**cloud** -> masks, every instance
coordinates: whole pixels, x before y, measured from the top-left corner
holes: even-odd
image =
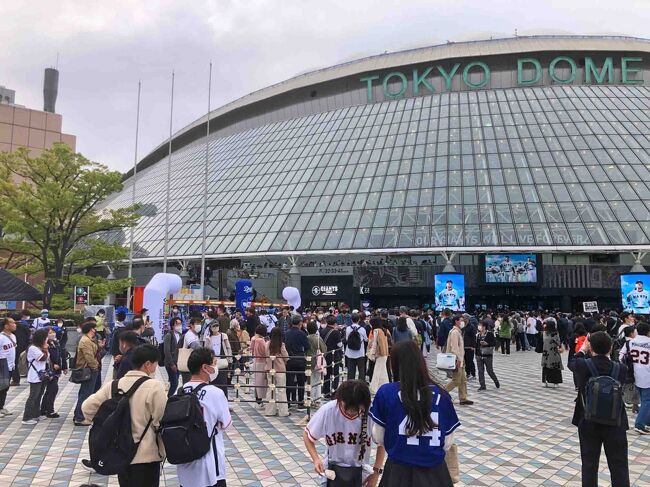
[[[207,74],[209,60],[214,62],[212,108],[307,70],[384,52],[466,39],[513,34],[516,28],[521,35],[537,30],[585,34],[604,30],[639,36],[647,35],[648,2],[642,1],[618,1],[614,10],[610,2],[578,0],[572,2],[548,0],[529,2],[459,0],[455,2],[413,0],[407,3],[396,0],[376,1],[255,0],[131,1],[34,0],[27,2],[6,2],[0,22],[0,43],[11,48],[0,49],[0,83],[16,90],[17,103],[41,109],[43,67],[54,65],[59,52],[60,83],[57,111],[64,116],[64,131],[78,135],[78,149],[87,156],[125,172],[133,163],[137,81],[142,79],[142,104],[139,158],[165,140],[169,130],[170,76],[173,68],[176,73],[176,90],[173,126],[175,131],[205,114],[207,106]]]

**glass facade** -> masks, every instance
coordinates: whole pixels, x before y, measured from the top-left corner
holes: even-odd
[[[643,86],[580,86],[531,87],[454,92],[353,106],[269,124],[224,137],[209,137],[206,255],[370,249],[410,249],[571,246],[621,246],[650,245],[650,89]],[[204,206],[203,190],[206,156],[205,138],[172,153],[170,199],[166,199],[168,168],[167,157],[137,174],[136,201],[142,204],[143,217],[134,232],[135,257],[162,257],[166,232],[170,257],[196,257],[201,255]],[[109,208],[131,204],[133,178],[128,179],[122,192],[108,199]],[[129,242],[123,234],[108,237]],[[164,227],[169,204],[169,228]]]

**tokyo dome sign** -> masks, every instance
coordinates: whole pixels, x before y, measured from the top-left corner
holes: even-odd
[[[615,67],[620,69],[620,80],[622,84],[633,85],[643,84],[639,63],[644,60],[640,57],[621,57],[616,60],[612,57],[607,57],[600,63],[589,57],[584,57],[584,68],[579,72],[578,64],[574,58],[567,56],[556,56],[545,66],[537,59],[530,57],[517,59],[515,68],[517,73],[517,86],[531,86],[539,84],[545,71],[555,84],[573,84],[581,75],[581,81],[586,84],[614,83]],[[436,92],[432,83],[433,77],[441,77],[445,91],[451,91],[454,78],[459,77],[466,88],[477,89],[488,87],[490,83],[491,71],[489,65],[481,61],[471,61],[464,64],[457,62],[447,69],[439,65],[413,69],[409,71],[393,71],[384,75],[370,74],[359,79],[366,87],[368,102],[375,102],[375,86],[381,86],[385,99],[395,99],[405,96],[409,87],[413,96]]]

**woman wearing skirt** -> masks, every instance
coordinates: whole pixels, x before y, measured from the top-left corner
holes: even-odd
[[[453,487],[453,481],[446,463],[446,454],[453,444],[453,433],[460,424],[449,394],[441,385],[436,384],[429,375],[425,361],[417,344],[412,340],[405,340],[396,344],[391,351],[391,365],[396,382],[385,384],[380,387],[375,397],[369,414],[373,421],[372,436],[376,443],[385,447],[388,458],[383,471],[380,487]]]
[[[374,368],[370,385],[370,390],[373,395],[376,394],[381,386],[389,382],[387,362],[389,353],[388,350],[388,340],[383,330],[380,326],[372,330],[372,336],[371,343],[369,347],[369,353],[374,364]]]
[[[562,373],[563,367],[560,350],[561,344],[560,338],[557,332],[557,326],[554,319],[547,319],[544,323],[543,351],[541,363],[542,367],[542,380],[547,388],[549,383],[557,385],[563,382]]]

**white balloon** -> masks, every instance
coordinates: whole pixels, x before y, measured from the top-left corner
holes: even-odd
[[[284,287],[282,294],[283,297],[288,303],[291,307],[292,305],[295,310],[301,306],[301,300],[300,293],[298,289],[294,287]]]
[[[178,275],[166,273],[156,273],[144,289],[143,306],[148,309],[148,315],[152,321],[155,334],[158,341],[163,339],[162,334],[164,325],[166,321],[164,315],[165,298],[170,294],[174,294],[180,291],[182,287],[182,280]]]

